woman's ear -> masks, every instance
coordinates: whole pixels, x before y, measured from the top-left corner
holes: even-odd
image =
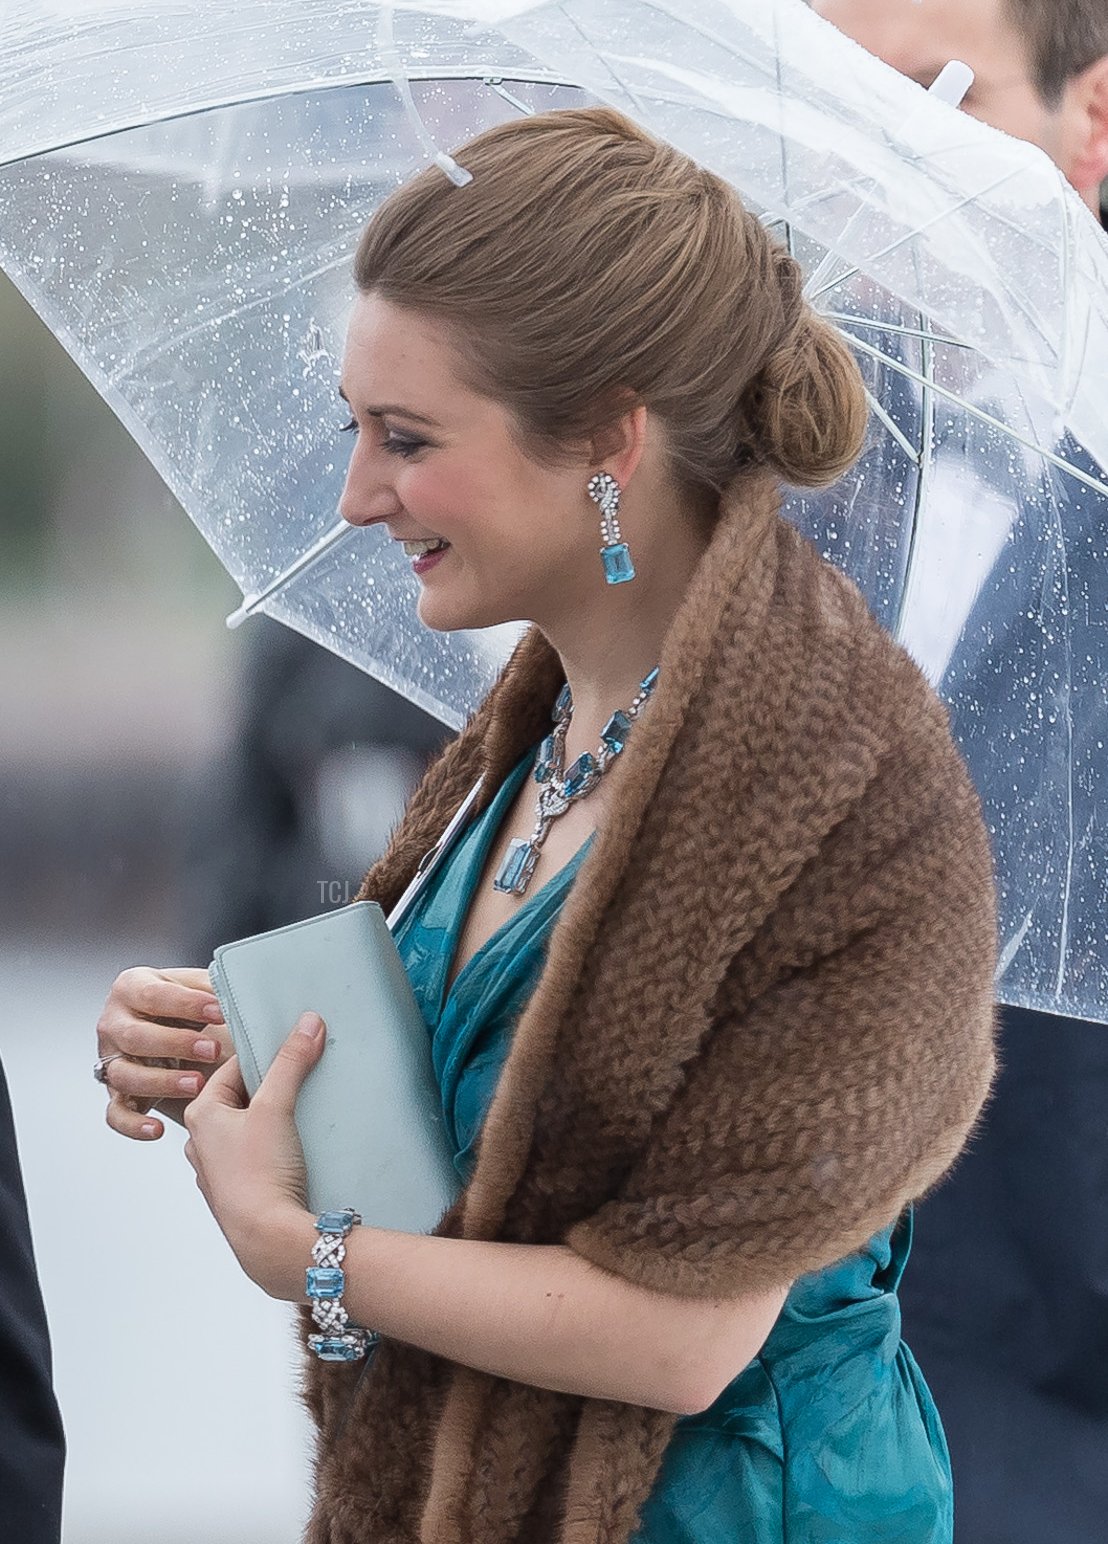
[[[642,457],[646,445],[649,414],[645,405],[626,392],[627,407],[618,416],[610,419],[604,427],[593,434],[590,446],[591,454],[590,463],[595,469],[608,471],[625,489]]]

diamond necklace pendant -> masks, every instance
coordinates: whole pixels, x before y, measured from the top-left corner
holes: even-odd
[[[536,810],[536,824],[530,838],[512,840],[492,883],[496,891],[517,895],[526,894],[551,824],[575,802],[592,792],[617,756],[623,751],[632,725],[641,712],[656,685],[659,672],[657,666],[641,681],[639,692],[627,710],[615,712],[604,727],[596,754],[583,753],[566,772],[564,765],[565,742],[572,717],[572,698],[568,683],[561,690],[553,711],[554,729],[540,747],[532,775],[539,786]]]

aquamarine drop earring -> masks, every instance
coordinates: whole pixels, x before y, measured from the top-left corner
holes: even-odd
[[[600,549],[607,583],[611,585],[626,583],[635,578],[635,570],[627,544],[622,539],[618,512],[622,488],[608,472],[599,472],[590,479],[587,488],[590,497],[600,508],[603,545]]]

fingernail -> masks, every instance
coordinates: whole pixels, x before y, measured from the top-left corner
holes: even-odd
[[[156,1124],[152,1122],[144,1122],[141,1128],[142,1134],[147,1137],[151,1137],[156,1136],[158,1132],[158,1128]]]
[[[223,1016],[222,1011],[218,1003],[205,1004],[202,1011],[202,1015],[204,1019],[210,1022],[223,1022]]]
[[[317,1038],[323,1029],[323,1021],[319,1015],[310,1011],[303,1013],[297,1023],[297,1028],[299,1032],[313,1039]]]
[[[178,1088],[182,1091],[187,1093],[194,1094],[198,1092],[200,1087],[200,1079],[198,1074],[193,1073],[181,1076],[178,1080]]]
[[[201,1039],[194,1043],[193,1052],[194,1059],[203,1060],[214,1059],[217,1051],[216,1043],[208,1039]]]

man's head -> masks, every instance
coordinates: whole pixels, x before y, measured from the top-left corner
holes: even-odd
[[[895,68],[928,87],[950,59],[961,59],[975,71],[975,83],[964,103],[965,111],[997,128],[1042,147],[1091,207],[1098,208],[1100,184],[1108,174],[1108,0],[812,0],[813,9]]]

